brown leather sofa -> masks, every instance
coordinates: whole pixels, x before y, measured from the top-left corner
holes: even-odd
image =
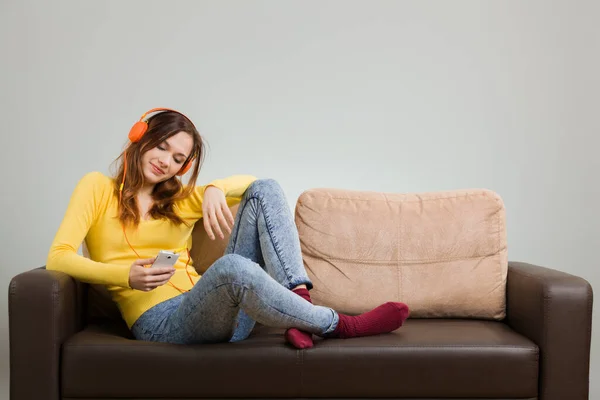
[[[391,334],[344,340],[316,340],[315,346],[307,350],[296,350],[285,343],[282,330],[258,326],[249,339],[238,343],[190,346],[171,345],[134,340],[115,308],[98,287],[82,283],[63,273],[40,268],[21,273],[12,279],[9,289],[10,354],[10,400],[102,399],[321,398],[472,399],[588,400],[592,304],[592,289],[584,279],[554,270],[518,262],[509,262],[507,282],[507,317],[501,321],[466,319],[409,319],[403,327]],[[196,238],[203,233],[197,228],[194,234],[196,267],[210,265],[206,241]]]

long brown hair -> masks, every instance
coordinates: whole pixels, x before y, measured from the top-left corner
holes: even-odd
[[[153,116],[148,119],[148,129],[139,141],[130,144],[113,163],[120,162],[117,173],[114,177],[114,192],[118,199],[120,186],[123,179],[124,169],[123,159],[126,153],[127,170],[118,217],[122,224],[137,227],[140,221],[140,215],[136,197],[137,192],[145,185],[145,178],[142,171],[141,158],[145,152],[155,147],[165,140],[183,131],[192,136],[193,140],[193,147],[191,153],[182,165],[182,167],[193,161],[191,169],[192,173],[185,189],[181,181],[176,175],[165,181],[160,182],[155,185],[152,192],[154,203],[148,213],[155,219],[167,219],[176,224],[185,223],[175,212],[173,208],[174,202],[189,196],[193,192],[196,180],[205,155],[203,140],[192,122],[182,114],[174,111],[163,111]]]

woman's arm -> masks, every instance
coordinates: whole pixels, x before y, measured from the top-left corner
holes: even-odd
[[[129,287],[129,265],[111,264],[96,262],[77,254],[78,249],[98,215],[102,205],[107,201],[112,189],[106,177],[98,172],[92,172],[85,175],[78,183],[73,192],[66,212],[50,248],[46,264],[47,270],[56,270],[64,272],[83,282],[89,283],[114,285],[124,287]]]
[[[199,220],[202,216],[202,208],[204,193],[207,187],[214,186],[222,190],[226,197],[227,203],[230,207],[240,202],[246,190],[257,178],[250,175],[234,175],[226,178],[214,180],[206,185],[195,187],[193,192],[190,196],[179,203],[179,207],[183,217]]]
[[[227,178],[215,180],[207,184],[205,188],[210,186],[214,186],[220,189],[224,192],[225,196],[234,199],[239,199],[240,202],[242,197],[249,185],[257,179],[256,177],[249,175],[234,175]]]

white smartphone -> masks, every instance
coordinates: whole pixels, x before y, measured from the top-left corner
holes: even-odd
[[[152,267],[172,267],[177,261],[179,257],[179,254],[171,252],[172,251],[161,250],[152,265]]]

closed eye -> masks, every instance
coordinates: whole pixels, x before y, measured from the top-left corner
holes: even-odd
[[[184,162],[184,159],[178,158],[176,158],[174,159],[176,163],[181,164]],[[157,148],[162,151],[166,151],[166,147],[165,149],[162,145],[157,145]]]

